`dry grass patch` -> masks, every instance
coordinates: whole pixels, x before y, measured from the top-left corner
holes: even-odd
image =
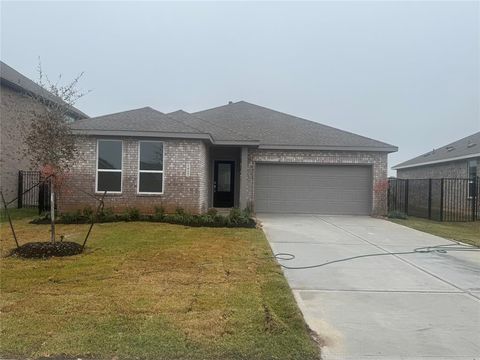
[[[174,359],[316,359],[319,355],[318,347],[312,340],[280,270],[271,257],[271,253],[263,233],[256,229],[194,228],[166,224],[142,223],[113,223],[96,225],[87,252],[73,257],[42,260],[3,258],[1,266],[1,356],[6,357],[33,357],[52,356],[109,358]],[[20,242],[48,239],[48,225],[31,225],[25,220],[16,220]],[[60,225],[57,231],[70,241],[81,241],[88,225]],[[2,222],[0,251],[4,257],[14,245],[8,227]]]
[[[479,247],[480,247],[480,221],[472,222],[439,222],[420,218],[410,217],[407,219],[390,219],[390,221],[425,232],[448,239],[459,241]]]

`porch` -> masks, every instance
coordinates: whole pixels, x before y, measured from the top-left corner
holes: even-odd
[[[247,147],[229,146],[215,146],[209,148],[208,165],[208,207],[218,209],[243,208],[247,207],[247,193],[246,195],[247,183],[248,153]]]

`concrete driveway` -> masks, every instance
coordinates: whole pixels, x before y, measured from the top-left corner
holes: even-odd
[[[326,342],[323,352],[324,359],[480,359],[480,251],[449,251],[445,253],[435,252],[364,257],[342,261],[311,269],[284,269],[285,275],[309,326],[319,334]],[[419,247],[439,245],[456,248],[456,243],[383,220],[368,217],[262,214],[258,215],[274,253],[293,253],[296,258],[290,261],[278,260],[281,264],[293,267],[318,264],[361,255],[404,252],[408,252]]]

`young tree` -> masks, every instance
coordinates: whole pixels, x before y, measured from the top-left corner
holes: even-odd
[[[82,76],[83,72],[64,85],[60,84],[61,80],[61,74],[56,82],[51,82],[42,69],[41,63],[39,60],[38,71],[39,80],[37,84],[52,94],[29,94],[39,105],[38,110],[34,110],[32,120],[25,132],[25,138],[26,152],[31,159],[33,166],[41,170],[44,177],[49,177],[51,184],[51,241],[55,243],[55,195],[62,183],[66,173],[75,159],[77,151],[76,141],[69,126],[73,107],[77,100],[84,96],[88,92],[83,92],[78,89],[78,83]]]

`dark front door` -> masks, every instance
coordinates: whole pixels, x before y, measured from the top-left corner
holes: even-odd
[[[234,207],[234,189],[235,167],[233,161],[214,161],[214,194],[213,207]]]

